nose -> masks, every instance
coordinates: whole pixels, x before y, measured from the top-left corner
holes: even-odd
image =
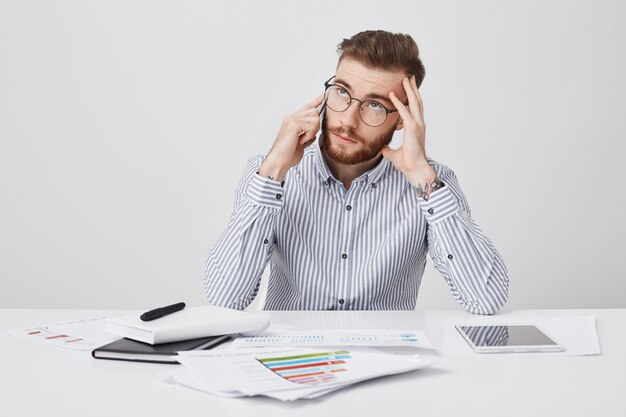
[[[360,118],[360,103],[352,100],[349,106],[345,111],[341,113],[340,119],[341,125],[350,128],[357,128]]]

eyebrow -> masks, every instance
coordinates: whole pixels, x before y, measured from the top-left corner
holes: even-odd
[[[367,99],[374,99],[383,100],[385,101],[393,107],[394,107],[393,104],[389,98],[383,95],[382,95],[375,93],[370,93],[364,98]],[[334,82],[337,83],[341,84],[347,88],[349,90],[353,90],[349,83],[341,79],[337,78],[335,78]]]

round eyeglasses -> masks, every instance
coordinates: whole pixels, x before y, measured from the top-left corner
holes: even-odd
[[[336,76],[332,76],[329,80],[325,82],[325,101],[327,107],[336,112],[343,112],[348,109],[354,100],[360,103],[360,109],[359,114],[362,121],[367,125],[371,127],[377,127],[382,125],[385,121],[389,113],[397,112],[397,110],[388,109],[378,101],[369,99],[364,101],[352,97],[344,86],[332,84],[331,81]]]

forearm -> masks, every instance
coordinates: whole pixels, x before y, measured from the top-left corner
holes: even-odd
[[[273,230],[276,219],[282,207],[282,187],[278,183],[262,178],[254,172],[243,178],[234,210],[227,228],[209,251],[204,273],[204,286],[207,297],[212,304],[238,309],[244,309],[252,300],[265,267],[271,256],[274,246]]]
[[[258,174],[262,177],[282,183],[289,168],[289,167],[277,160],[274,160],[269,154],[259,168]]]
[[[508,297],[508,274],[502,258],[493,245],[480,228],[471,218],[469,208],[453,173],[443,170],[442,175],[446,186],[432,194],[428,200],[418,200],[428,225],[428,235],[429,249],[435,265],[446,281],[453,295],[461,305],[469,311],[476,314],[493,314],[503,306]]]
[[[434,225],[429,227],[429,242],[431,254],[436,268],[440,271],[456,300],[468,311],[475,314],[494,314],[505,304],[508,298],[508,274],[502,258],[491,242],[471,219],[455,214]]]

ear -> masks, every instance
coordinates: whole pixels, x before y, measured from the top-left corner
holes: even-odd
[[[401,130],[403,127],[403,120],[400,116],[399,119],[399,120],[396,126],[395,130],[398,131],[396,130]]]

